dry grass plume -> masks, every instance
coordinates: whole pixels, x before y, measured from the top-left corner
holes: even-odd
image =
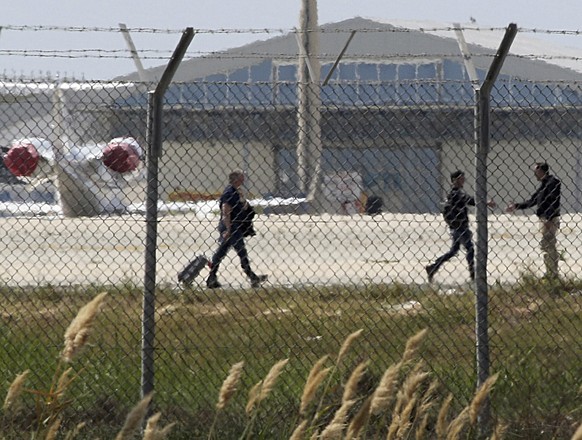
[[[488,397],[490,392],[498,377],[498,373],[492,376],[491,376],[485,380],[476,393],[469,406],[469,413],[471,424],[475,425],[477,421],[478,414],[482,406]]]
[[[402,410],[401,414],[399,416],[399,424],[398,429],[396,434],[396,438],[407,438],[408,431],[409,431],[412,425],[411,415],[413,411],[416,406],[417,401],[416,397],[412,397],[407,403]]]
[[[508,428],[508,425],[505,423],[497,423],[494,429],[490,440],[501,440],[503,439]],[[581,438],[578,440],[582,440],[582,436]]]
[[[3,406],[3,410],[6,410],[13,405],[16,400],[22,394],[24,383],[29,373],[29,370],[25,370],[24,372],[16,376],[16,377],[10,386],[8,390]]]
[[[361,407],[354,417],[350,423],[347,429],[346,436],[346,440],[356,439],[359,438],[359,434],[366,425],[369,419],[370,415],[370,408],[373,396],[369,396],[363,403]]]
[[[274,364],[270,371],[266,376],[263,382],[259,396],[259,401],[265,399],[270,393],[273,389],[276,381],[280,375],[284,367],[288,363],[288,359],[284,359]]]
[[[218,401],[216,405],[217,409],[222,410],[228,403],[236,391],[237,387],[239,383],[244,365],[244,362],[240,362],[233,365],[230,370],[228,375],[222,385],[219,393],[219,397]]]
[[[46,435],[44,439],[47,440],[55,440],[59,429],[61,425],[62,421],[63,420],[59,417],[54,421],[48,429]]]
[[[321,369],[315,374],[308,379],[304,388],[303,391],[300,404],[300,414],[305,414],[307,409],[309,405],[313,400],[315,396],[316,392],[323,381],[328,374],[332,368],[324,368],[326,369]]]
[[[350,410],[356,401],[352,400],[346,400],[348,401],[343,401],[339,409],[335,413],[333,419],[323,431],[319,437],[322,440],[342,439],[342,434],[346,426],[347,417]]]
[[[359,364],[353,371],[346,383],[342,397],[342,402],[350,400],[354,398],[357,391],[357,386],[361,379],[364,374],[369,362],[367,361]]]
[[[404,364],[408,363],[416,354],[425,338],[428,331],[427,329],[423,329],[415,335],[408,339],[405,348],[401,362]]]
[[[253,410],[255,406],[267,397],[273,389],[277,379],[281,373],[284,366],[288,363],[288,359],[285,359],[278,362],[272,366],[269,372],[262,381],[260,381],[253,387],[249,393],[249,398],[246,407],[247,415]]]
[[[308,422],[307,420],[303,420],[295,429],[289,439],[290,440],[302,440],[304,436],[305,432]]]
[[[422,417],[420,422],[417,427],[415,437],[416,440],[420,440],[424,439],[427,431],[428,424],[429,418],[429,414],[424,413],[421,417]]]
[[[148,418],[144,432],[143,440],[162,440],[168,437],[169,432],[176,423],[172,423],[163,428],[158,428],[158,423],[162,413],[159,412]]]
[[[262,380],[258,382],[249,390],[247,404],[245,408],[246,414],[250,414],[254,408],[254,407],[257,402],[258,396],[263,382]]]
[[[133,438],[136,431],[140,428],[147,413],[153,395],[154,394],[150,393],[143,398],[130,412],[127,417],[124,425],[121,430],[115,438],[115,440],[127,440]]]
[[[144,432],[143,440],[157,440],[157,424],[161,416],[161,412],[159,412],[148,418]]]
[[[391,365],[384,373],[372,396],[372,402],[370,408],[371,414],[375,415],[387,410],[392,400],[393,399],[400,370],[402,363],[396,363],[398,364]]]
[[[423,365],[420,361],[410,373],[402,385],[402,389],[400,390],[404,393],[405,399],[405,405],[411,399],[421,385],[429,375],[429,373],[422,371]]]
[[[407,396],[407,394],[402,387],[397,393],[396,401],[392,411],[392,417],[390,425],[389,424],[387,439],[389,440],[393,439],[397,437],[397,433],[401,426],[402,421],[401,419],[405,408],[410,399]]]
[[[351,346],[354,340],[360,336],[363,331],[363,329],[361,329],[356,331],[349,335],[348,336],[343,343],[338,354],[336,362],[336,365],[339,365],[345,355]]]
[[[99,294],[91,301],[81,308],[65,332],[64,339],[64,347],[60,357],[66,362],[72,362],[85,345],[88,339],[90,331],[96,315],[107,293],[104,292]]]
[[[466,425],[469,420],[469,407],[465,407],[449,425],[447,432],[447,440],[456,440],[460,438],[462,432]]]
[[[434,397],[437,391],[439,386],[438,382],[435,379],[430,385],[423,395],[419,403],[417,411],[416,418],[419,419],[426,418],[430,409],[435,405],[435,401]]]
[[[437,438],[440,440],[445,438],[447,430],[448,422],[447,422],[449,410],[453,400],[454,396],[450,393],[445,399],[442,404],[437,417],[437,421],[435,431],[436,429]]]

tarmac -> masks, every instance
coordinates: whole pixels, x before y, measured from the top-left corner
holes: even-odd
[[[254,225],[257,235],[247,239],[247,246],[252,265],[256,272],[269,275],[267,286],[289,286],[386,283],[427,284],[424,267],[450,248],[450,238],[442,217],[436,214],[401,214],[383,213],[375,215],[258,215]],[[45,215],[5,217],[1,219],[5,232],[0,253],[3,283],[12,286],[74,285],[118,285],[125,282],[142,286],[145,278],[146,220],[143,214],[85,218],[67,218],[50,213]],[[543,276],[543,261],[539,247],[538,221],[534,215],[510,215],[490,214],[488,225],[487,262],[488,283],[513,283],[525,273]],[[158,285],[179,287],[176,274],[196,255],[203,254],[210,258],[217,245],[216,216],[191,212],[177,212],[164,214],[158,218],[155,256],[156,266],[155,278]],[[562,215],[558,240],[563,259],[560,264],[561,274],[567,278],[578,278],[582,272],[581,214]],[[469,278],[463,249],[458,256],[446,263],[435,277],[434,283],[445,286],[453,286],[468,282]],[[219,279],[226,288],[250,287],[241,270],[235,251],[231,251],[220,266]],[[193,289],[202,288],[208,272],[205,268],[192,285]],[[473,216],[472,230],[476,239],[476,227]]]

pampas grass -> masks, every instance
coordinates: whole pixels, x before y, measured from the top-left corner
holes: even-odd
[[[215,414],[209,433],[208,438],[212,438],[218,418],[219,413],[224,409],[229,402],[236,391],[241,378],[244,363],[242,360],[241,362],[234,364],[229,371],[227,377],[224,381],[219,392],[219,397],[216,405],[217,411]]]
[[[258,403],[265,399],[272,391],[277,380],[286,364],[288,363],[288,358],[280,361],[273,365],[273,366],[265,378],[261,387],[260,392],[257,399],[257,403]]]
[[[142,398],[138,403],[130,412],[127,416],[124,425],[115,438],[115,440],[128,440],[132,438],[137,430],[141,427],[147,413],[153,394],[151,393]]]
[[[319,386],[329,372],[331,368],[322,368],[329,356],[325,355],[318,360],[313,366],[310,371],[305,385],[303,389],[300,406],[300,414],[304,415],[308,406],[312,401]]]
[[[285,365],[288,363],[288,359],[284,359],[274,364],[263,380],[255,384],[249,393],[249,398],[245,410],[248,416],[252,413],[252,417],[246,427],[241,438],[249,438],[250,432],[256,418],[258,405],[270,394]]]
[[[268,396],[274,387],[276,381],[285,365],[286,365],[289,359],[285,359],[278,362],[272,366],[269,372],[262,381],[260,381],[251,389],[246,407],[247,414],[250,414],[257,405]]]
[[[312,425],[315,424],[322,414],[322,407],[331,382],[333,378],[334,373],[338,371],[343,359],[349,350],[353,343],[362,333],[364,329],[360,329],[348,335],[341,346],[339,351],[334,365],[330,372],[327,376],[327,380],[325,385],[320,399],[316,409],[315,414],[312,421]],[[346,398],[341,400],[347,400]]]
[[[416,406],[417,398],[413,396],[406,404],[402,410],[401,414],[399,416],[399,423],[398,428],[396,434],[396,438],[406,438],[408,432],[412,426],[411,415]]]
[[[342,402],[352,400],[355,396],[357,390],[357,386],[361,379],[367,367],[369,362],[367,361],[359,364],[353,371],[345,385],[344,390],[342,397]]]
[[[417,391],[420,386],[425,380],[429,376],[429,372],[422,371],[423,367],[422,361],[421,363],[420,361],[410,373],[402,385],[401,392],[405,395],[404,404],[408,404],[407,403]]]
[[[415,335],[408,339],[405,348],[403,356],[401,362],[404,365],[408,363],[417,353],[428,332],[428,329],[423,329]]]
[[[157,434],[158,430],[157,429],[157,425],[161,416],[160,411],[148,418],[144,432],[143,440],[157,440],[158,436]]]
[[[507,431],[508,425],[504,423],[500,423],[496,425],[494,429],[490,440],[499,440],[503,439],[506,431]],[[577,440],[582,440],[582,435],[581,438]],[[581,433],[582,434],[582,430]]]
[[[346,440],[354,439],[358,438],[360,433],[364,428],[369,420],[370,414],[370,409],[373,396],[369,395],[365,400],[359,410],[353,418],[349,425],[347,429],[346,436]]]
[[[471,434],[486,401],[498,378],[497,374],[490,377],[480,386],[467,406],[458,415],[450,414],[454,395],[449,395],[441,401],[438,392],[441,383],[433,378],[422,361],[413,362],[428,331],[422,330],[407,341],[401,360],[386,369],[371,393],[363,394],[359,387],[371,361],[360,362],[351,372],[341,390],[345,374],[335,375],[354,342],[362,334],[360,330],[349,335],[344,341],[332,366],[326,367],[329,356],[320,357],[309,371],[297,408],[296,422],[289,417],[288,432],[292,432],[289,440],[345,440],[376,438],[421,440],[431,438],[455,440]],[[41,414],[44,425],[42,434],[34,433],[33,438],[56,439],[63,424],[61,411],[66,403],[59,400],[79,374],[73,375],[71,367],[57,374],[63,368],[57,368],[49,392],[24,390],[24,382],[29,374],[28,370],[18,375],[9,388],[3,407],[4,411],[11,408],[23,392],[31,392],[40,397],[40,401],[51,410]],[[257,438],[265,435],[279,437],[280,433],[263,426],[253,431],[261,404],[273,391],[290,359],[284,359],[274,364],[264,378],[250,388],[245,410],[248,420],[239,439]],[[88,334],[104,296],[100,294],[80,311],[67,330],[65,348],[61,354],[60,367],[76,358],[86,342]],[[220,432],[214,437],[214,427],[218,414],[226,409],[241,385],[244,362],[233,364],[219,391],[215,416],[208,438],[224,438]],[[115,440],[133,440],[142,426],[152,400],[152,393],[142,399],[129,413]],[[143,440],[162,440],[167,438],[174,423],[163,428],[159,427],[161,412],[148,418],[143,434]],[[498,424],[490,440],[500,440],[507,429],[507,424]],[[80,424],[65,436],[65,440],[74,440],[84,425]],[[316,393],[322,393],[318,408],[311,407]],[[582,440],[582,424],[571,439]],[[321,386],[327,380],[326,387]]]
[[[441,440],[445,438],[448,425],[447,418],[448,420],[448,415],[454,396],[450,393],[445,399],[442,404],[437,417],[436,429],[437,439]]]
[[[67,368],[59,374],[62,364],[58,364],[51,386],[48,391],[26,390],[36,396],[37,420],[37,432],[32,434],[32,438],[43,438],[47,440],[55,440],[63,421],[61,414],[64,407],[70,402],[61,400],[62,396],[79,374],[72,375],[72,368]],[[65,342],[60,358],[61,362],[70,363],[77,357],[84,347],[98,311],[105,298],[106,293],[101,293],[81,308],[65,332]],[[117,440],[128,440],[134,437],[137,430],[141,428],[152,398],[151,392],[141,400],[129,413],[121,430],[115,438]],[[20,394],[24,391],[23,384],[30,371],[26,371],[17,376],[9,388],[3,407],[5,411],[11,407]],[[144,440],[162,440],[166,437],[173,425],[172,423],[161,430],[156,426],[161,415],[158,413],[149,419],[145,432]],[[74,440],[86,423],[78,423],[74,430],[65,435],[65,440]],[[41,433],[41,426],[48,424],[43,437]]]
[[[384,373],[379,384],[374,391],[370,409],[371,414],[375,415],[387,410],[394,396],[394,392],[396,387],[398,377],[402,363],[398,363],[390,366]]]
[[[308,424],[308,420],[303,420],[295,429],[289,439],[290,440],[300,440],[304,438],[304,435]]]
[[[476,393],[470,404],[469,409],[469,413],[471,424],[475,425],[477,421],[477,418],[481,408],[487,399],[491,390],[493,386],[496,382],[498,377],[498,373],[492,376],[491,376],[485,380]]]
[[[349,335],[348,336],[343,343],[338,353],[338,355],[336,361],[336,365],[338,365],[339,366],[345,355],[351,346],[355,339],[356,339],[360,336],[363,331],[363,329],[361,329],[356,331]]]
[[[450,424],[447,430],[447,437],[446,435],[447,440],[458,440],[464,428],[469,420],[469,407],[465,407]]]
[[[425,438],[425,435],[427,430],[429,419],[429,414],[424,414],[416,430],[415,439],[417,440],[421,440]]]
[[[406,434],[412,426],[410,419],[412,413],[416,406],[418,397],[416,397],[418,389],[424,380],[429,374],[422,371],[423,363],[419,362],[411,371],[405,380],[397,394],[397,400],[394,408],[392,422],[389,428],[388,438],[404,438]]]
[[[347,400],[342,402],[341,406],[339,408],[335,413],[333,418],[331,421],[321,434],[319,438],[323,440],[341,439],[343,431],[346,426],[346,422],[349,410],[350,410],[355,402],[354,400]]]
[[[347,421],[348,413],[356,402],[355,397],[357,390],[357,386],[361,379],[368,365],[367,361],[359,364],[352,372],[344,387],[341,404],[340,408],[335,413],[333,418],[326,428],[322,431],[320,438],[323,439],[342,439],[342,434],[347,425]],[[347,340],[354,335],[358,336],[360,332],[356,332],[349,336]],[[339,355],[337,359],[341,359]]]
[[[220,390],[219,395],[218,401],[216,405],[217,409],[222,410],[228,403],[236,391],[238,386],[244,365],[244,362],[235,363],[231,368],[227,377],[223,383]]]
[[[63,372],[59,378],[54,393],[57,397],[61,396],[72,382],[73,382],[74,378],[71,378],[70,376],[72,372],[72,368],[69,368],[64,371]]]
[[[97,313],[107,294],[105,292],[98,295],[81,308],[66,330],[64,337],[64,347],[60,354],[59,362],[48,390],[24,389],[23,384],[29,372],[28,370],[21,374],[14,380],[9,389],[3,407],[4,411],[10,409],[17,398],[24,392],[31,394],[35,397],[35,416],[36,430],[30,433],[33,438],[55,439],[62,424],[62,413],[65,407],[70,404],[71,400],[63,400],[63,396],[73,381],[78,377],[78,373],[72,374],[72,368],[63,369],[61,364],[72,362],[80,353],[86,344]],[[74,430],[66,435],[65,440],[73,440],[85,424],[80,423]]]
[[[173,427],[176,423],[172,423],[163,428],[158,428],[158,423],[162,413],[159,412],[148,418],[144,432],[143,440],[162,440],[168,437],[169,432]]]
[[[9,388],[4,402],[3,409],[5,411],[10,408],[22,393],[23,389],[24,383],[29,373],[29,370],[25,370],[24,372],[16,376]]]
[[[300,414],[303,415],[305,414],[309,405],[313,400],[315,396],[316,392],[320,385],[328,374],[332,368],[326,368],[324,369],[319,369],[316,374],[315,374],[308,379],[304,388],[303,391],[300,404]]]
[[[107,294],[108,293],[104,292],[99,294],[92,300],[80,309],[77,315],[70,324],[65,333],[64,337],[65,341],[63,350],[61,354],[62,360],[66,362],[72,362],[84,347],[87,341],[96,315]]]
[[[61,425],[62,421],[63,420],[59,417],[53,422],[49,428],[45,437],[45,440],[55,440],[56,438],[57,433]]]

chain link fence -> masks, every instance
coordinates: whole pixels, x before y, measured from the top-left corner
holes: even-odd
[[[155,404],[169,421],[179,421],[175,438],[204,438],[220,386],[230,366],[244,360],[243,390],[259,380],[277,360],[290,358],[289,372],[281,376],[283,390],[273,395],[273,411],[269,416],[275,432],[283,432],[306,374],[317,359],[338,349],[347,335],[362,328],[364,337],[352,350],[346,368],[371,358],[370,374],[361,387],[369,387],[387,366],[397,361],[408,338],[425,327],[430,333],[420,356],[461,407],[475,388],[475,296],[463,249],[428,282],[426,267],[451,248],[451,236],[440,211],[451,187],[450,174],[456,170],[465,172],[465,192],[475,194],[475,101],[468,81],[401,80],[392,82],[336,80],[321,88],[319,169],[318,186],[311,200],[298,171],[298,84],[293,81],[210,81],[170,84],[163,105],[163,150],[159,164],[156,272]],[[154,275],[145,271],[148,95],[151,83],[5,83],[1,114],[4,155],[14,155],[2,171],[1,213],[5,232],[0,258],[2,269],[1,364],[7,381],[29,368],[36,387],[48,386],[57,368],[63,333],[81,305],[100,291],[110,292],[84,359],[76,364],[75,401],[68,410],[72,421],[118,422],[140,395],[143,280]],[[487,266],[491,371],[501,373],[492,401],[493,413],[512,421],[511,432],[529,438],[561,438],[580,420],[580,379],[582,375],[580,210],[582,198],[582,90],[576,82],[532,82],[500,78],[492,92],[488,195],[498,204],[488,212]],[[255,208],[254,235],[245,240],[253,269],[269,279],[254,290],[231,250],[219,268],[220,289],[206,289],[207,266],[189,287],[178,283],[177,273],[198,254],[210,259],[218,247],[219,198],[235,168],[247,174],[243,194]],[[546,279],[539,221],[534,207],[507,214],[506,206],[529,199],[539,186],[532,168],[536,162],[548,162],[550,173],[561,180],[561,214],[558,234],[559,280]],[[218,432],[226,439],[243,423],[244,397],[238,398]],[[31,158],[22,153],[31,143],[38,152],[38,164],[30,171]],[[123,164],[116,169],[107,163],[107,146]],[[475,231],[475,215],[470,211],[470,230]]]

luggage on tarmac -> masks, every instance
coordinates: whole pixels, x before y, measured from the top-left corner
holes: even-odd
[[[187,264],[178,275],[178,281],[186,286],[190,286],[194,280],[200,273],[204,267],[209,263],[208,259],[203,255],[197,255],[194,259]]]

